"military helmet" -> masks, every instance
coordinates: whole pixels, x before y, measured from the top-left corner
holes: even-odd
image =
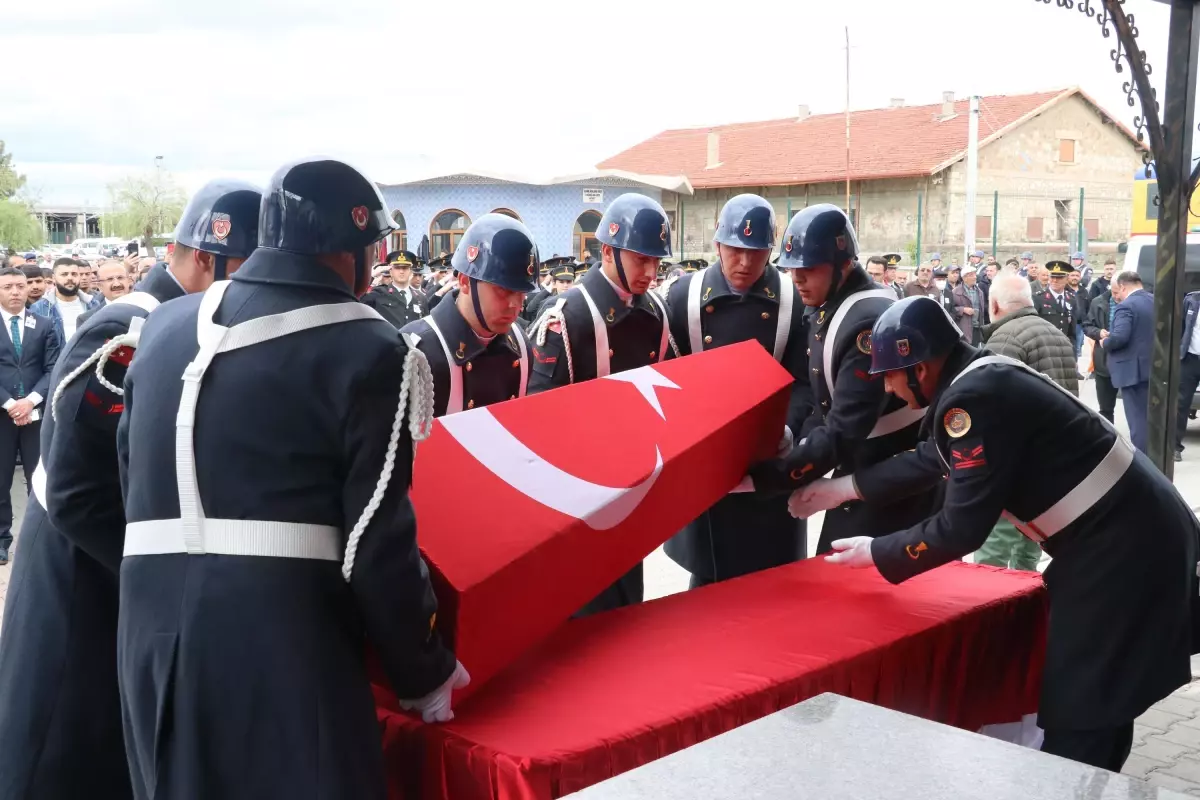
[[[259,221],[259,244],[263,247],[310,255],[361,251],[398,229],[378,188],[358,170],[340,161],[321,158],[310,158],[292,162],[278,169],[272,177],[264,194]]]
[[[661,205],[650,197],[637,193],[625,193],[616,198],[607,208],[597,229],[596,237],[600,242],[620,250],[627,250],[651,257],[663,258],[672,256],[670,223]]]
[[[246,259],[258,245],[258,221],[262,195],[260,188],[244,181],[225,179],[217,179],[205,184],[190,199],[175,229],[174,239],[177,244],[226,258]]]
[[[834,204],[817,204],[806,208],[795,214],[788,225],[783,237],[783,251],[778,266],[787,269],[806,269],[830,263],[836,269],[855,259],[859,252],[858,243],[853,227],[844,211]]]
[[[961,339],[961,331],[939,302],[925,295],[919,295],[897,301],[884,310],[877,319],[871,333],[871,374],[909,368],[947,352]]]
[[[523,223],[504,214],[490,213],[480,217],[467,228],[452,257],[453,270],[472,279],[493,284],[509,290],[532,291],[537,288],[535,278],[538,273],[538,253],[532,233]]]
[[[776,221],[774,209],[768,201],[758,195],[750,194],[740,194],[726,202],[719,215],[718,223],[713,242],[737,248],[761,250],[774,250],[776,234]]]

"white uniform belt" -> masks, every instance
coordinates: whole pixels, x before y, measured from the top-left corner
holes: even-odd
[[[1003,516],[1010,521],[1024,534],[1036,542],[1043,542],[1075,521],[1104,497],[1127,471],[1134,458],[1134,449],[1124,437],[1118,436],[1109,452],[1087,477],[1047,510],[1030,522],[1021,521],[1006,511]]]
[[[205,518],[203,522],[203,549],[190,550],[185,542],[183,520],[168,519],[133,522],[126,525],[124,556],[188,553],[195,555],[211,554],[321,560],[341,563],[340,529],[330,526],[289,522]]]

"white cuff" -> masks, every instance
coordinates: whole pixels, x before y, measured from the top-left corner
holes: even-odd
[[[11,398],[3,404],[0,408],[6,411],[10,409],[10,408],[16,404],[16,400]]]
[[[42,396],[36,392],[32,392],[24,399],[28,399],[32,404],[35,407],[41,404],[43,400]]]

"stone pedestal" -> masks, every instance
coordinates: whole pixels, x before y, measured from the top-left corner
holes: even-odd
[[[899,800],[1014,800],[1084,798],[1091,800],[1185,800],[1185,795],[1151,786],[1136,779],[1087,766],[1019,746],[831,694],[826,693],[569,796],[581,800]]]

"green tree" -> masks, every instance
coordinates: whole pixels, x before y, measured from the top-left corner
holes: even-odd
[[[39,247],[43,241],[43,230],[41,224],[26,204],[20,201],[8,199],[0,199],[0,245],[19,250],[25,250]]]
[[[9,200],[25,185],[26,177],[18,174],[12,166],[12,154],[5,151],[5,142],[0,139],[0,199]]]
[[[147,248],[153,248],[153,237],[173,230],[182,214],[188,197],[166,170],[156,169],[148,174],[128,177],[108,186],[113,212],[103,219],[104,228],[124,237],[140,237]]]

